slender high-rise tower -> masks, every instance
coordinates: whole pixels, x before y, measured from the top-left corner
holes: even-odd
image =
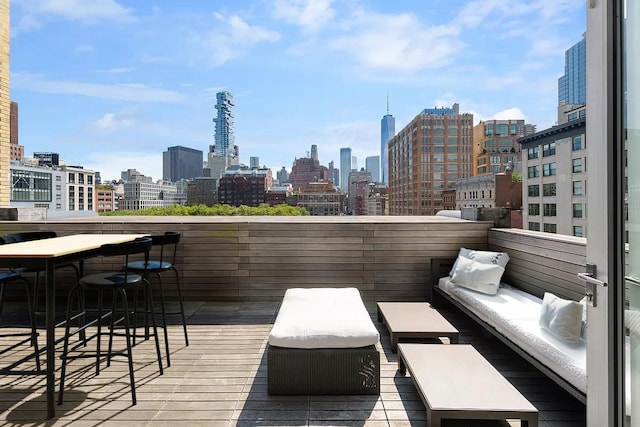
[[[216,93],[216,98],[217,102],[215,106],[217,112],[217,116],[214,120],[215,126],[215,154],[222,156],[233,155],[234,139],[234,118],[232,110],[234,105],[233,96],[231,93],[224,91]]]
[[[381,171],[380,182],[383,183],[388,184],[388,142],[395,134],[395,118],[389,114],[389,98],[387,94],[387,114],[381,119],[381,142],[380,165]]]

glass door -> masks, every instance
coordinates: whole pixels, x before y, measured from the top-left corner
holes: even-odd
[[[624,425],[630,427],[640,427],[640,254],[640,0],[627,0],[622,3],[623,77],[625,91],[623,111],[627,153],[627,218],[626,227],[628,239],[628,267],[625,273],[625,295],[622,309],[624,314],[624,358],[623,375],[624,393]]]

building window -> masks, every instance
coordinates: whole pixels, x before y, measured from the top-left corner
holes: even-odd
[[[80,211],[84,210],[85,205],[84,194],[84,187],[78,187],[78,207]]]
[[[529,230],[536,231],[540,231],[540,223],[538,222],[529,222],[528,225]]]
[[[584,237],[583,231],[583,227],[581,226],[573,226],[573,235],[576,237]]]
[[[70,172],[69,174],[68,172],[68,182],[71,183],[75,183],[75,173]]]
[[[543,195],[546,196],[556,196],[556,184],[554,183],[549,183],[547,184],[543,184]]]
[[[508,136],[508,125],[506,124],[498,124],[497,127],[497,134],[501,136]]]
[[[538,197],[540,194],[540,189],[538,184],[534,185],[529,185],[528,188],[528,196],[531,197]]]
[[[52,177],[50,173],[34,172],[10,169],[11,196],[11,201],[26,201],[37,202],[35,201],[47,202],[52,200]]]
[[[538,165],[534,166],[532,166],[528,167],[528,178],[535,178],[540,176],[540,166]]]
[[[534,216],[540,215],[540,205],[538,204],[529,204],[528,207],[528,214]]]
[[[485,130],[485,135],[488,136],[494,135],[494,125],[492,124],[487,124]]]
[[[556,215],[556,204],[554,203],[547,203],[543,204],[543,214],[544,216],[555,217]]]
[[[551,156],[556,154],[556,146],[555,142],[551,142],[553,143],[545,144],[543,146],[543,157]]]
[[[572,169],[573,173],[579,173],[583,172],[582,163],[582,158],[572,159]]]
[[[555,162],[553,163],[544,164],[543,166],[543,176],[555,176],[556,174],[556,163]]]
[[[74,211],[75,209],[75,187],[70,185],[69,190],[68,209],[70,211]]]
[[[88,175],[87,178],[87,184],[89,185],[93,185],[93,177],[92,175]]]
[[[579,135],[573,137],[572,145],[572,149],[573,151],[577,151],[582,149],[582,139],[581,135]]]
[[[517,125],[514,123],[513,123],[509,126],[511,127],[510,132],[511,135],[517,135]]]
[[[552,224],[546,223],[544,225],[544,231],[550,233],[557,233],[557,228],[556,224]]]
[[[573,206],[573,218],[583,218],[583,207],[581,203],[574,203]]]
[[[529,160],[536,159],[539,157],[539,147],[528,148],[528,158]]]
[[[572,194],[578,196],[583,195],[583,182],[581,181],[573,181],[573,187]]]
[[[78,176],[78,183],[80,184],[84,184],[84,175],[83,173],[79,173]]]

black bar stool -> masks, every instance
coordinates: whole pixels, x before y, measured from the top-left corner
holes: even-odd
[[[145,279],[144,274],[131,273],[126,271],[112,271],[88,275],[81,278],[77,286],[72,289],[68,297],[64,345],[62,355],[61,374],[58,404],[62,404],[67,361],[71,359],[91,357],[96,357],[96,376],[100,371],[101,346],[102,326],[103,320],[110,318],[109,337],[109,344],[107,354],[107,367],[110,366],[111,356],[120,355],[128,357],[131,393],[133,405],[137,403],[135,388],[131,338],[135,331],[131,332],[129,318],[131,314],[127,301],[126,289],[136,289],[141,285],[144,289],[145,304],[149,307],[153,330],[160,375],[163,371],[150,283]],[[98,295],[97,310],[97,317],[71,333],[70,324],[75,317],[87,315],[83,311],[71,317],[71,306],[75,294],[80,293],[84,299],[85,291],[97,291]],[[142,238],[131,242],[103,245],[100,249],[100,256],[107,257],[124,256],[125,266],[129,261],[129,255],[144,254],[144,263],[148,262],[152,242],[151,238]],[[87,337],[87,341],[96,338],[96,353],[90,354],[69,355],[69,352],[81,346],[82,342],[77,344],[70,350],[69,341],[70,336],[93,325],[97,326],[97,331],[94,335]],[[117,333],[126,337],[126,351],[115,353],[112,350],[113,337],[116,333],[116,325],[124,324],[124,334]],[[105,291],[112,291],[112,306],[110,311],[103,313],[103,295]],[[118,304],[119,299],[121,316],[117,318]]]
[[[1,355],[16,348],[20,345],[30,341],[33,346],[37,372],[41,371],[38,342],[37,341],[38,334],[35,322],[34,307],[31,300],[30,284],[28,280],[16,272],[2,272],[0,275],[0,318],[1,316],[5,297],[6,287],[19,282],[23,284],[25,288],[27,304],[27,310],[30,321],[30,332],[13,332],[0,334],[0,337],[13,337],[26,336],[30,337],[11,345],[0,352]],[[0,373],[12,373],[13,369],[25,359],[20,360],[0,369]],[[6,242],[0,237],[0,245]]]
[[[178,271],[175,266],[177,247],[181,237],[179,232],[168,231],[161,235],[151,235],[153,246],[159,246],[160,250],[159,259],[149,260],[145,265],[145,261],[133,261],[125,264],[125,269],[134,272],[145,275],[147,278],[149,273],[155,273],[158,279],[161,303],[162,321],[162,325],[164,329],[165,344],[167,356],[167,366],[170,366],[169,344],[166,323],[166,315],[175,315],[180,314],[183,328],[186,347],[189,345],[181,288]],[[179,303],[179,311],[170,313],[166,311],[165,304],[164,289],[161,272],[162,273],[170,270],[174,271]]]

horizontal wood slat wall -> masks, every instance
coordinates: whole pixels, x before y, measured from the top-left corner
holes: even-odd
[[[455,220],[437,217],[351,217],[347,218],[291,217],[187,217],[101,217],[96,219],[36,222],[0,222],[0,233],[37,230],[54,230],[60,235],[79,233],[140,233],[159,234],[169,230],[182,232],[177,261],[186,300],[241,299],[280,300],[286,289],[292,287],[358,287],[366,300],[429,300],[431,291],[430,261],[432,257],[455,257],[462,246],[483,249],[488,247],[488,231],[493,223]],[[85,274],[105,268],[120,268],[99,258],[85,261]],[[70,287],[73,280],[72,272],[59,270],[57,277],[61,290]],[[165,273],[164,278],[169,297],[175,297],[172,276]]]
[[[489,247],[495,251],[502,251],[509,254],[510,259],[503,277],[503,281],[518,287],[528,292],[541,297],[548,291],[564,298],[579,300],[584,297],[585,283],[576,277],[578,273],[586,271],[586,239],[553,234],[512,229],[490,229],[489,234]]]

